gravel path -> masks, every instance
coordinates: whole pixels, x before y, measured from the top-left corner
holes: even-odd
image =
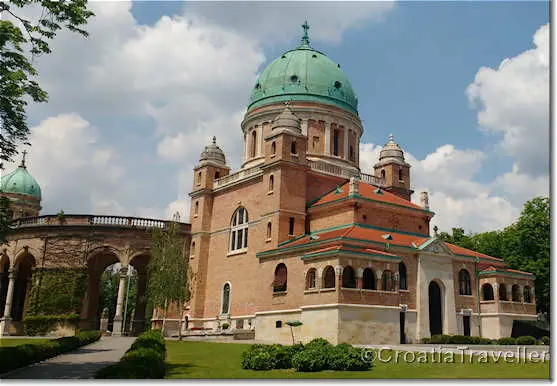
[[[78,349],[23,368],[17,369],[2,376],[5,379],[92,379],[95,373],[102,368],[118,361],[136,338],[130,337],[102,337],[100,341],[84,346]]]

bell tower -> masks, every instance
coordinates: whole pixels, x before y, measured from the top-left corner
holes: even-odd
[[[374,165],[375,176],[384,180],[384,189],[410,202],[413,191],[410,187],[410,169],[411,165],[406,162],[404,156],[404,152],[400,146],[394,142],[394,136],[391,134],[388,141],[383,147],[380,153],[379,162]]]

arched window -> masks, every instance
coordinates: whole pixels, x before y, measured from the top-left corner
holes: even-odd
[[[271,222],[268,222],[267,227],[267,237],[265,238],[270,239],[271,239],[272,231],[272,226]]]
[[[524,303],[530,303],[532,302],[531,295],[531,289],[529,286],[525,286],[523,291]]]
[[[276,154],[276,143],[274,142],[272,142],[271,147],[271,154],[274,154],[272,155]]]
[[[471,283],[470,276],[469,272],[465,269],[461,269],[459,272],[459,294],[462,295],[471,295]]]
[[[230,285],[229,283],[225,283],[223,287],[222,294],[222,302],[221,313],[223,314],[227,314],[229,313],[230,299]]]
[[[385,170],[383,170],[385,169],[381,170],[381,178],[384,179],[386,178]]]
[[[196,200],[195,205],[194,214],[197,215],[198,215],[199,209],[199,202],[197,201]]]
[[[507,296],[507,292],[505,284],[501,283],[499,286],[499,292],[498,290],[499,296],[499,300],[506,301],[508,300]]]
[[[202,183],[201,182],[202,173],[200,170],[197,175],[197,183],[198,185]]]
[[[511,291],[512,301],[515,302],[519,302],[521,301],[520,296],[520,290],[519,286],[515,284],[514,286],[513,284]]]
[[[251,154],[250,152],[251,157],[255,157],[256,156],[257,142],[257,130],[253,130],[251,135],[252,139],[251,148]]]
[[[306,290],[308,289],[312,289],[316,287],[316,269],[314,268],[310,268],[312,269],[309,269],[306,275]]]
[[[349,150],[349,159],[350,161],[354,161],[355,160],[354,153],[354,149],[353,145],[350,145]]]
[[[350,266],[346,266],[343,270],[342,279],[342,287],[345,288],[356,288],[356,281],[354,269]]]
[[[273,284],[273,292],[285,292],[287,289],[287,269],[285,263],[281,263],[276,266]]]
[[[323,283],[322,288],[335,288],[335,272],[333,267],[332,266],[328,266],[324,269],[323,274]]]
[[[217,171],[215,173],[214,179],[219,179],[220,177],[220,173],[221,172]]]
[[[487,301],[490,300],[494,300],[494,295],[493,288],[489,283],[485,283],[482,287],[482,290],[483,300]]]
[[[268,190],[269,192],[273,192],[274,188],[274,176],[272,175],[270,175],[269,179],[269,183]]]
[[[294,227],[295,221],[294,217],[290,217],[289,220],[289,235],[294,235]]]
[[[297,154],[296,143],[295,141],[292,141],[291,146],[291,154]]]
[[[230,238],[230,251],[235,251],[245,249],[247,248],[248,236],[248,214],[246,209],[240,206],[235,212],[232,218]]]
[[[393,291],[394,289],[392,278],[392,274],[390,270],[385,270],[382,275],[382,290],[385,291]]]
[[[403,174],[402,169],[399,169],[398,173],[398,177],[399,181],[403,181]]]
[[[190,256],[195,256],[196,250],[196,244],[194,240],[191,245],[190,252]]]
[[[400,284],[399,286],[401,290],[407,290],[407,272],[405,264],[401,262],[400,264],[399,262],[399,268]]]
[[[376,290],[375,274],[371,268],[367,268],[363,270],[362,284],[362,288],[365,289],[372,290]]]

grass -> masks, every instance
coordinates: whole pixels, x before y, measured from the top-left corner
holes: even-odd
[[[26,344],[37,344],[45,342],[49,340],[50,339],[39,339],[41,338],[33,339],[29,339],[21,338],[23,339],[11,338],[2,338],[4,339],[0,339],[0,347],[16,346]]]
[[[461,356],[455,355],[455,363],[431,363],[431,355],[428,363],[406,363],[401,359],[398,364],[393,361],[389,363],[376,363],[372,370],[353,372],[327,371],[312,373],[299,373],[292,370],[281,370],[261,371],[245,370],[241,368],[241,354],[250,345],[229,343],[166,341],[167,353],[167,378],[181,379],[188,378],[333,378],[382,378],[386,379],[407,378],[474,378],[479,379],[494,378],[550,379],[549,361],[538,363],[506,363],[502,360],[498,363],[478,363],[476,358],[471,364],[467,355],[461,364]]]

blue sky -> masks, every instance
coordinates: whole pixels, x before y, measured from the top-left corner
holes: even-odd
[[[432,223],[446,229],[456,225],[474,231],[504,227],[514,221],[524,202],[536,194],[547,194],[549,185],[548,66],[544,58],[548,38],[542,27],[549,22],[548,2],[511,2],[285,3],[217,3],[143,2],[91,3],[97,16],[89,25],[90,36],[87,40],[62,33],[53,46],[55,52],[39,62],[40,77],[50,94],[50,103],[30,108],[33,138],[28,165],[44,190],[43,212],[89,212],[166,218],[176,209],[188,218],[191,170],[209,137],[216,134],[233,167],[239,167],[242,144],[240,122],[258,73],[279,54],[298,45],[305,16],[309,20],[312,45],[342,65],[359,97],[359,114],[365,126],[361,149],[362,169],[368,172],[389,133],[393,133],[413,165],[413,184],[416,190],[429,190],[433,208],[438,214]],[[504,58],[511,58],[504,68],[498,69]]]

